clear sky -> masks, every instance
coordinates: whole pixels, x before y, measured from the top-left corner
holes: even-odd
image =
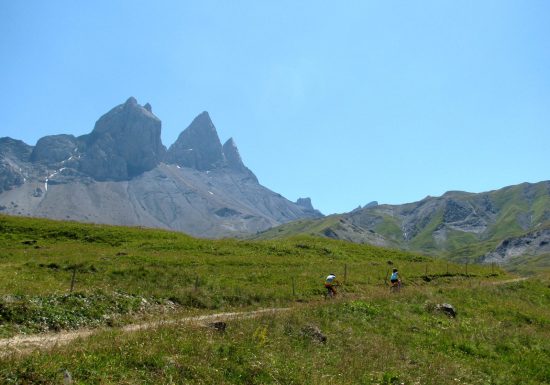
[[[150,102],[156,115],[162,120],[162,141],[168,148],[196,115],[207,109],[223,142],[233,136],[244,161],[264,185],[290,199],[311,196],[314,206],[326,214],[349,211],[374,199],[382,203],[405,203],[443,194],[446,190],[486,191],[526,181],[550,180],[550,0],[320,1],[238,1],[146,1],[0,0],[0,136],[9,136],[33,145],[41,136],[64,133],[78,135],[89,133],[100,116],[133,95],[141,105]]]

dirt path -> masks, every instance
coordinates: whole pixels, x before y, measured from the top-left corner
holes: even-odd
[[[500,285],[512,283],[524,281],[530,278],[526,277],[518,277],[520,278],[509,279],[511,280],[499,281],[491,282],[488,284],[495,285]]]
[[[188,317],[177,319],[148,322],[136,324],[132,324],[116,329],[110,328],[84,329],[54,333],[30,335],[21,335],[6,339],[0,339],[0,358],[12,354],[28,354],[36,350],[45,350],[57,346],[66,344],[79,338],[85,338],[103,331],[110,330],[118,330],[124,332],[130,332],[150,329],[166,325],[198,323],[198,324],[224,320],[253,318],[266,314],[272,314],[289,311],[293,308],[268,308],[253,311],[241,312],[230,312]],[[524,281],[528,279],[527,277],[522,277],[502,281],[490,282],[485,283],[485,285],[501,285]]]
[[[117,329],[102,328],[94,329],[85,329],[56,333],[52,333],[23,336],[17,336],[7,339],[0,339],[0,358],[12,354],[27,354],[37,350],[45,350],[56,346],[63,345],[80,338],[85,338],[103,331],[110,330],[119,330],[123,332],[130,332],[150,329],[162,326],[176,324],[207,323],[216,321],[238,319],[254,318],[266,314],[273,314],[291,310],[291,308],[269,308],[259,310],[244,312],[231,312],[181,318],[182,319],[165,320],[128,325]]]

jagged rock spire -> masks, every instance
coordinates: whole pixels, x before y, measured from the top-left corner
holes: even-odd
[[[215,127],[210,118],[209,114],[205,111],[196,117],[192,122],[179,136],[175,143],[170,146],[167,155],[167,161],[171,163],[175,163],[179,165],[196,169],[202,171],[210,170],[223,165],[225,159],[222,146]]]
[[[299,198],[297,199],[296,204],[309,210],[314,210],[313,205],[312,207],[311,199],[308,197],[304,198]]]
[[[237,169],[244,169],[245,167],[243,163],[237,147],[232,137],[225,142],[223,146],[223,151],[227,164],[230,168]]]
[[[93,132],[84,138],[84,155],[80,162],[80,170],[98,180],[123,180],[135,176],[152,169],[162,160],[166,151],[161,141],[161,122],[156,116],[152,114],[151,109],[140,106],[134,97],[130,97],[125,103],[114,108],[100,118],[96,123]]]

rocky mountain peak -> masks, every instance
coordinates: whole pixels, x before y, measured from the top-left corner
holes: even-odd
[[[311,198],[307,197],[305,198],[298,198],[296,202],[297,205],[305,209],[307,213],[314,214],[312,215],[319,217],[324,215],[319,211],[313,207],[311,200]]]
[[[223,148],[223,152],[225,159],[225,165],[231,169],[241,172],[247,175],[254,181],[258,184],[258,179],[252,171],[245,166],[241,158],[239,151],[233,138],[230,138],[224,143]]]
[[[214,125],[207,111],[205,111],[196,117],[192,122],[179,136],[175,143],[170,146],[166,158],[168,162],[173,163],[203,171],[210,170],[220,166],[224,163],[225,159],[223,152],[223,148]]]
[[[161,141],[161,121],[148,109],[139,105],[134,97],[130,97],[125,103],[114,108],[100,118],[96,123],[93,132],[84,138],[85,153],[80,162],[80,170],[98,180],[124,180],[140,174],[155,167],[164,156],[165,149]]]
[[[167,152],[161,142],[161,121],[154,115],[150,104],[140,105],[135,98],[131,97],[100,117],[90,133],[77,137],[70,135],[52,135],[41,138],[34,147],[9,138],[0,138],[0,212],[16,215],[26,215],[91,222],[166,228],[204,237],[222,237],[255,233],[276,225],[296,219],[321,216],[318,212],[311,209],[311,201],[303,208],[261,185],[253,173],[244,165],[234,140],[230,138],[223,147],[208,112],[204,112],[196,117]],[[175,167],[163,161],[169,161],[186,167]]]
[[[297,199],[296,204],[300,206],[310,210],[314,210],[314,209],[311,202],[311,198],[307,197],[305,198],[299,198]]]
[[[25,182],[25,163],[29,160],[33,147],[26,144],[22,141],[13,139],[9,137],[0,138],[0,193],[13,187],[21,185]]]
[[[0,140],[0,156],[5,157],[9,157],[17,159],[23,161],[28,161],[32,153],[33,147],[28,145],[22,141],[8,137],[2,137]]]
[[[243,163],[237,147],[232,137],[224,143],[223,148],[223,152],[228,165],[231,168],[238,169],[242,169],[245,167]]]
[[[124,104],[125,106],[128,105],[132,106],[136,106],[138,105],[137,100],[136,98],[131,96],[131,97],[128,98]]]
[[[59,135],[51,135],[40,138],[35,146],[31,155],[31,162],[42,162],[50,164],[53,163],[61,162],[69,158],[77,146],[77,139],[72,135],[61,134]]]

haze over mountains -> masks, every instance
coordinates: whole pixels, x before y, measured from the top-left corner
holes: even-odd
[[[141,105],[132,97],[101,117],[90,134],[77,137],[65,134],[42,137],[34,147],[8,137],[0,138],[0,211],[9,214],[74,220],[88,222],[166,228],[204,237],[236,236],[255,232],[296,219],[319,217],[323,215],[313,208],[309,199],[299,199],[297,204],[262,186],[252,171],[245,167],[233,138],[222,145],[215,128],[207,112],[199,114],[168,149],[161,142],[161,120],[153,114],[150,104]]]

